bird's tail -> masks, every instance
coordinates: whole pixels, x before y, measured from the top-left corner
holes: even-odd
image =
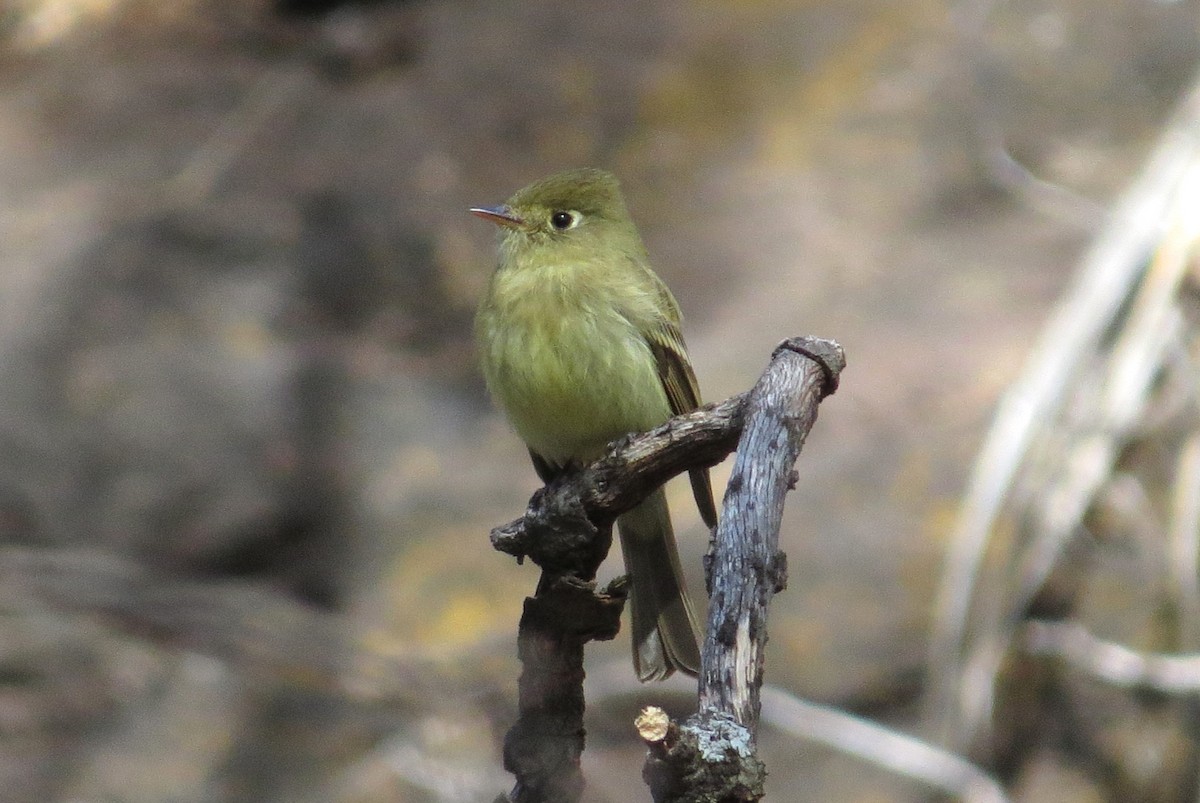
[[[696,620],[687,594],[664,491],[660,488],[637,507],[619,517],[617,522],[627,571],[631,577],[631,625],[634,667],[638,677],[642,682],[665,679],[677,670],[693,676],[698,673],[700,665]]]

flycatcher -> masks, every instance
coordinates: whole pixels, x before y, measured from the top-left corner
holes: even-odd
[[[489,391],[527,446],[538,475],[547,483],[570,464],[584,464],[601,456],[610,442],[629,433],[649,430],[673,415],[694,409],[700,404],[697,382],[683,343],[679,305],[663,282],[651,270],[644,244],[627,210],[616,177],[599,169],[576,169],[551,176],[517,192],[502,206],[473,208],[469,211],[503,227],[499,263],[476,317],[475,330],[483,371]],[[631,608],[634,667],[641,681],[664,679],[677,669],[695,676],[700,666],[696,621],[686,591],[665,495],[660,488],[637,507],[619,517],[617,524],[627,571],[631,577]],[[693,493],[705,524],[713,528],[717,519],[708,470],[691,471]]]

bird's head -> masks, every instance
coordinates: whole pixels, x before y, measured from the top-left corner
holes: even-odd
[[[534,183],[518,191],[504,204],[494,207],[472,207],[470,212],[503,227],[502,247],[508,256],[519,259],[531,252],[549,249],[567,254],[579,248],[593,254],[614,248],[634,245],[641,251],[640,240],[625,204],[616,177],[605,171],[592,168],[581,168],[558,173]]]

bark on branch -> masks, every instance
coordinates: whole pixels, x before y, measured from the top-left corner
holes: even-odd
[[[755,752],[767,631],[767,607],[774,594],[786,587],[786,557],[778,548],[778,535],[786,493],[798,481],[793,466],[816,419],[818,403],[834,391],[846,360],[838,344],[805,337],[782,343],[744,405],[745,426],[723,504],[720,522],[706,565],[710,601],[700,678],[699,712],[678,728],[666,728],[663,741],[646,740],[651,748],[644,775],[656,801],[750,801],[762,799],[765,769]]]
[[[526,556],[546,571],[574,574],[590,580],[608,550],[609,543],[597,544],[594,550],[587,545],[621,513],[630,510],[664,482],[691,468],[706,467],[719,463],[735,448],[741,432],[743,409],[749,393],[743,393],[673,418],[651,431],[615,441],[605,458],[571,472],[533,494],[525,516],[491,531],[492,546],[523,561]]]
[[[784,495],[796,483],[792,466],[815,419],[817,403],[835,390],[845,359],[838,344],[814,338],[796,338],[781,344],[754,390],[672,419],[652,431],[617,441],[603,459],[561,477],[534,495],[524,517],[492,531],[492,546],[519,559],[528,557],[544,570],[536,596],[527,600],[517,638],[523,668],[519,689],[519,720],[505,739],[505,766],[518,779],[509,801],[569,803],[579,799],[583,784],[578,764],[583,747],[583,646],[589,639],[615,637],[624,597],[621,586],[597,592],[593,579],[610,546],[612,521],[670,478],[689,469],[714,465],[739,448],[714,551],[706,562],[712,600],[703,654],[700,713],[685,726],[657,727],[645,775],[656,800],[752,800],[761,797],[762,766],[754,754],[766,627],[766,604],[786,582],[786,564],[776,545]]]

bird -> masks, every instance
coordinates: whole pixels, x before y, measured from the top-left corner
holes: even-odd
[[[538,477],[547,484],[571,466],[582,465],[603,456],[609,443],[628,434],[646,431],[700,404],[699,388],[681,333],[682,313],[667,285],[652,271],[646,248],[625,203],[617,177],[603,169],[581,168],[557,173],[519,190],[500,206],[471,207],[470,212],[500,226],[499,259],[477,311],[474,330],[481,368],[490,394],[526,445]],[[665,493],[661,486],[616,521],[629,582],[634,671],[641,682],[664,679],[677,670],[695,677],[700,667],[696,617],[686,587]],[[710,529],[716,526],[717,516],[708,469],[690,471],[693,494],[703,520]]]

